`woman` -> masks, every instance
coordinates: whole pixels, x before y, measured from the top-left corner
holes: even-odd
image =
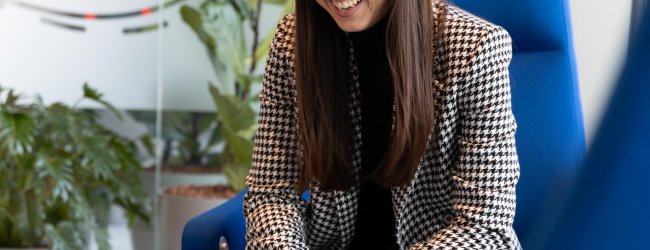
[[[511,56],[511,38],[504,29],[439,0],[297,0],[295,15],[285,16],[278,25],[267,63],[260,99],[261,107],[252,166],[247,179],[248,192],[243,203],[247,226],[248,249],[519,249],[519,243],[512,227],[515,208],[515,186],[519,177],[519,167],[514,138],[516,123],[512,113],[508,69]],[[312,198],[305,202],[299,194],[308,190]]]

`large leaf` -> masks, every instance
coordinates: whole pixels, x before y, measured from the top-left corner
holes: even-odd
[[[34,243],[39,237],[40,231],[43,227],[43,215],[38,212],[42,212],[41,202],[37,199],[40,198],[32,193],[34,192],[21,192],[15,189],[11,201],[11,209],[15,216],[16,228],[20,235],[20,238],[27,242]]]
[[[219,89],[213,85],[209,83],[209,90],[215,104],[219,113],[219,118],[223,124],[233,131],[236,132],[247,129],[254,125],[257,114],[251,108],[247,101],[243,101],[234,96],[222,95]]]
[[[84,83],[83,87],[84,97],[92,100],[100,104],[105,108],[106,108],[112,112],[121,120],[123,119],[122,114],[111,104],[103,99],[103,94],[88,85],[88,83]]]
[[[4,140],[1,142],[13,152],[18,153],[23,153],[22,150],[28,150],[32,144],[35,131],[35,123],[29,115],[24,113],[15,113],[7,111],[3,111],[0,115],[0,138]]]
[[[203,23],[202,18],[199,12],[193,8],[188,6],[182,6],[180,10],[183,21],[191,27],[194,32],[202,32],[203,27]]]
[[[138,141],[139,141],[149,155],[151,156],[155,155],[155,145],[154,145],[152,136],[149,134],[148,133],[141,135]]]
[[[274,28],[268,32],[267,33],[264,38],[258,45],[255,51],[254,56],[258,62],[261,62],[261,59],[265,58],[268,54],[270,49],[270,45],[274,37],[276,32],[276,28]]]
[[[224,85],[231,83],[230,70],[227,64],[220,60],[220,56],[222,52],[219,52],[220,49],[223,50],[217,43],[215,37],[207,31],[208,28],[203,25],[203,17],[199,11],[189,6],[182,6],[180,12],[184,21],[193,31],[199,40],[203,43],[205,47],[213,67],[213,69],[223,87]],[[207,8],[212,5],[212,1],[207,1],[202,4],[202,8]],[[221,20],[218,20],[219,15],[214,15],[213,19],[207,19],[214,22],[218,22]],[[217,5],[225,4],[225,1],[221,1],[221,3],[217,3]],[[225,51],[229,51],[227,48]]]
[[[110,250],[111,248],[110,244],[109,243],[109,236],[108,227],[105,223],[99,227],[95,229],[95,240],[97,244],[98,248],[98,250]]]
[[[87,235],[84,235],[85,231],[81,226],[70,221],[64,221],[55,225],[49,224],[45,226],[46,233],[51,242],[53,249],[81,249],[85,248]]]
[[[220,128],[221,124],[217,126],[210,132],[208,141],[204,149],[206,151],[203,153],[207,154],[210,149],[214,146],[220,143],[224,140],[223,136],[222,131]]]
[[[204,28],[203,24],[203,20],[201,15],[198,10],[188,6],[182,6],[180,12],[184,22],[191,28],[200,40],[202,42],[203,42],[211,56],[214,56],[217,50],[217,44],[214,38],[207,33]]]
[[[233,131],[227,126],[222,126],[222,132],[225,139],[228,144],[228,153],[233,157],[234,163],[238,165],[249,166],[252,164],[252,157],[254,145],[250,137],[245,137]]]
[[[15,105],[17,100],[19,99],[19,96],[14,94],[14,91],[12,90],[10,90],[7,95],[5,103],[7,105]]]
[[[230,186],[232,187],[234,191],[238,192],[244,189],[245,185],[245,180],[249,170],[247,166],[238,165],[234,164],[231,164],[224,166],[223,171],[228,181]]]

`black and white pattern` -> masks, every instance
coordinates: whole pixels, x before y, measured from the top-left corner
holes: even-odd
[[[454,6],[435,2],[434,13],[446,8],[445,26],[436,23],[436,28],[443,27],[444,34],[436,53],[434,87],[435,91],[437,124],[432,129],[426,154],[422,156],[417,172],[409,185],[392,188],[393,203],[396,221],[398,242],[402,249],[521,249],[512,226],[515,208],[515,186],[519,177],[519,166],[514,137],[517,125],[512,113],[508,67],[512,53],[510,36],[504,29],[472,15]],[[294,75],[294,16],[288,15],[280,21],[271,49],[264,75],[258,131],[256,135],[252,167],[246,180],[249,191],[245,197],[244,210],[247,226],[247,249],[345,249],[352,237],[356,215],[358,187],[348,191],[324,192],[314,188],[309,204],[294,192],[299,173],[300,147],[297,142],[297,111]],[[350,67],[353,76],[352,93],[349,104],[355,136],[354,167],[358,174],[360,164],[361,132],[360,92],[353,52]]]

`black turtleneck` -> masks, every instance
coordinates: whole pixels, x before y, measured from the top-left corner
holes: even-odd
[[[388,14],[376,24],[367,30],[359,32],[349,32],[348,36],[352,40],[359,71],[359,80],[361,92],[362,126],[362,142],[361,181],[355,234],[350,245],[350,249],[398,249],[395,233],[395,221],[392,206],[391,193],[390,189],[382,187],[369,178],[365,178],[377,168],[381,159],[386,152],[390,139],[392,116],[393,94],[392,79],[385,46],[385,32],[388,19]]]

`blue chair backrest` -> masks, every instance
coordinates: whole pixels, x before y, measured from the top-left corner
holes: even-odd
[[[533,227],[540,221],[547,219],[550,214],[543,210],[546,203],[553,202],[559,194],[565,190],[574,179],[585,154],[585,139],[576,70],[568,5],[567,0],[452,0],[456,5],[505,28],[512,35],[514,53],[510,68],[513,102],[513,108],[518,125],[516,139],[521,168],[521,176],[517,189],[517,210],[515,218],[515,228],[524,247],[529,244]]]
[[[650,5],[646,5],[644,18],[641,22],[636,40],[631,43],[627,62],[587,157],[575,187],[557,217],[540,228],[551,228],[550,235],[538,249],[650,249],[650,244],[647,239],[650,234],[650,60]]]

